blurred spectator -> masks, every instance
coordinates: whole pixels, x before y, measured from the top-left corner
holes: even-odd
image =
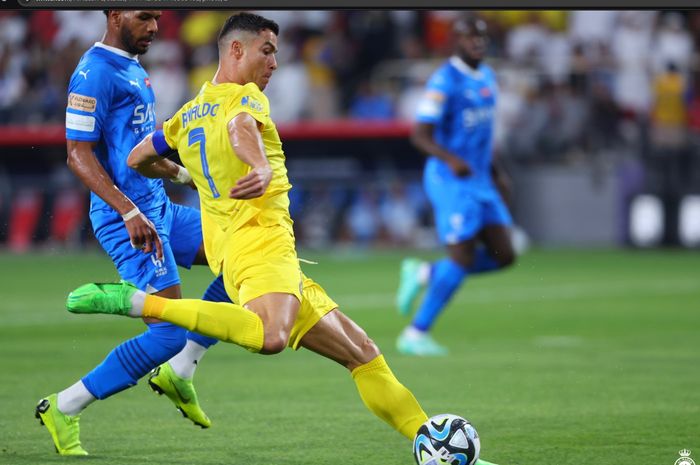
[[[167,40],[159,40],[152,44],[148,53],[143,56],[144,65],[149,71],[149,77],[155,95],[156,107],[155,106],[157,124],[161,124],[178,110],[190,95],[187,76],[183,64],[183,56],[180,43],[175,41]]]
[[[321,36],[314,36],[306,40],[302,49],[302,59],[308,75],[309,87],[309,93],[311,100],[306,108],[306,117],[313,120],[321,120],[338,117],[339,113],[338,104],[338,90],[333,71],[326,60],[326,45]]]
[[[10,46],[0,44],[0,124],[7,124],[16,121],[21,107],[17,107],[17,103],[23,98],[27,85],[22,72],[22,58],[17,54],[13,54]]]
[[[350,104],[349,115],[351,118],[372,120],[373,119],[380,119],[386,120],[394,118],[394,111],[392,98],[388,93],[378,89],[374,83],[368,80],[364,80],[360,85],[354,99]]]
[[[2,44],[13,47],[20,47],[25,40],[27,34],[28,26],[26,19],[17,11],[5,10],[0,11],[0,44]]]
[[[666,70],[654,79],[653,90],[654,100],[651,115],[651,156],[648,160],[648,171],[655,183],[655,187],[661,191],[662,195],[676,195],[685,191],[690,184],[690,175],[688,154],[686,150],[688,133],[687,118],[687,100],[688,92],[686,78],[673,62],[667,64]]]
[[[574,45],[580,45],[588,58],[595,61],[599,58],[602,47],[610,43],[614,33],[617,19],[618,11],[577,10],[571,12],[569,19],[569,35]]]
[[[644,118],[648,113],[651,103],[651,93],[650,60],[649,51],[652,47],[652,31],[645,16],[652,12],[625,11],[620,13],[620,26],[615,30],[612,40],[612,54],[617,66],[617,71],[615,80],[614,95],[617,105],[632,119]]]
[[[678,69],[680,73],[688,76],[690,69],[693,52],[693,42],[691,36],[684,26],[684,18],[679,12],[668,12],[663,14],[660,21],[660,26],[656,34],[654,46],[651,55],[656,73],[664,73],[668,64],[672,62]]]
[[[377,194],[375,190],[370,188],[367,188],[356,191],[355,198],[345,215],[345,225],[348,231],[351,240],[363,246],[369,246],[379,237],[381,224],[378,204]]]
[[[53,45],[55,49],[62,49],[71,43],[76,42],[78,48],[83,50],[90,47],[95,42],[101,40],[103,35],[106,21],[106,16],[102,11],[88,10],[70,11],[60,10],[54,12],[54,17],[58,26],[58,30],[53,41]]]
[[[687,133],[687,105],[686,98],[688,94],[687,82],[685,77],[674,62],[668,62],[664,72],[658,75],[653,81],[653,106],[651,114],[652,132],[652,142],[658,150],[677,150],[685,146]]]
[[[538,11],[528,11],[525,21],[511,29],[508,35],[506,45],[507,56],[517,64],[524,64],[522,65],[534,64],[540,60],[540,57],[544,55],[548,33],[542,22]]]
[[[414,238],[415,231],[419,224],[418,211],[412,203],[407,194],[405,185],[400,182],[396,181],[391,183],[389,188],[380,204],[381,221],[390,241],[395,244],[399,245],[408,246],[412,245]]]

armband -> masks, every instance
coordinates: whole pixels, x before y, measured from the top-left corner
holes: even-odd
[[[155,149],[158,155],[162,157],[167,157],[171,155],[177,151],[171,148],[167,143],[162,129],[159,129],[154,132],[152,136],[152,142]]]

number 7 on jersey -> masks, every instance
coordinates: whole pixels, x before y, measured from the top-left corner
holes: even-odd
[[[203,174],[207,180],[212,193],[213,198],[219,198],[220,194],[209,172],[209,168],[206,153],[206,139],[204,129],[200,127],[194,128],[188,132],[188,146],[192,146],[199,143],[200,151],[200,155],[202,166]]]

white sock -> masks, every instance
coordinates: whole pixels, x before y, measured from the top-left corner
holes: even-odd
[[[87,390],[81,379],[73,385],[57,394],[57,407],[59,411],[66,415],[73,416],[77,415],[90,404],[97,399]]]
[[[198,364],[208,349],[193,341],[188,339],[184,348],[177,354],[168,361],[176,375],[182,378],[189,379],[193,377]]]
[[[403,334],[409,339],[414,340],[422,338],[427,333],[418,329],[413,326],[408,326],[404,329]]]
[[[144,305],[147,294],[142,291],[138,290],[132,295],[131,300],[132,307],[127,314],[132,317],[137,318],[142,316],[143,312]]]
[[[420,284],[424,286],[428,284],[430,276],[431,268],[431,263],[427,262],[422,262],[419,267],[417,272],[418,276],[418,280]]]

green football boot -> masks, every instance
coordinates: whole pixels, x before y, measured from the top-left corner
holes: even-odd
[[[447,348],[437,343],[430,335],[426,333],[419,335],[411,334],[407,331],[404,331],[399,337],[396,344],[398,351],[404,355],[423,356],[443,356],[448,355],[449,352]]]
[[[87,456],[88,452],[81,447],[80,436],[79,415],[73,416],[66,415],[59,411],[57,407],[57,394],[55,393],[47,397],[40,400],[35,409],[35,417],[40,420],[40,424],[45,425],[51,436],[55,446],[56,452],[63,456]]]
[[[199,405],[197,395],[192,380],[181,378],[175,373],[169,363],[165,362],[150,372],[148,383],[152,390],[161,395],[165,394],[175,405],[185,418],[187,418],[197,425],[203,428],[209,428],[211,425],[211,421]]]
[[[138,289],[130,283],[124,281],[117,283],[90,283],[79,287],[69,294],[66,302],[66,306],[69,312],[76,313],[97,313],[123,315],[128,315],[132,305],[131,298]]]
[[[414,258],[406,258],[401,263],[399,287],[396,296],[396,304],[399,314],[404,316],[409,315],[411,311],[416,298],[423,287],[419,280],[419,271],[422,261]]]

